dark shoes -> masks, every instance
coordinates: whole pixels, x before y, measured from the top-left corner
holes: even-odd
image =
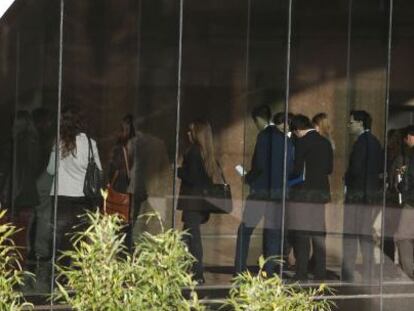
[[[205,280],[204,277],[199,277],[201,278],[195,278],[194,281],[196,282],[196,286],[200,286],[204,284],[205,284]]]

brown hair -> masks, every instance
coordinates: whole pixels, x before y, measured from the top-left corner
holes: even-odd
[[[117,143],[122,146],[126,146],[129,140],[136,136],[136,133],[134,125],[134,119],[132,115],[128,114],[123,117],[120,128],[120,130],[118,134],[118,138]]]
[[[204,120],[195,120],[190,124],[190,128],[193,141],[200,149],[203,162],[206,171],[208,176],[213,180],[217,180],[219,173],[219,168],[216,160],[212,129],[212,128],[209,122]]]
[[[75,156],[76,150],[76,136],[82,132],[85,132],[85,124],[83,116],[79,107],[74,105],[66,105],[62,110],[61,115],[60,134],[60,138],[62,146],[62,158],[67,157],[70,153]]]

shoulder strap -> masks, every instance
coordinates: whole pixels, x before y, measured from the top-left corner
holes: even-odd
[[[218,167],[220,171],[221,179],[222,177],[223,184],[227,184],[227,182],[225,178],[223,170],[219,162],[217,160],[216,162]]]
[[[127,172],[128,179],[130,179],[130,174],[129,163],[127,155],[126,148],[124,147],[122,147],[124,159],[126,168],[126,172]],[[113,186],[113,185],[119,176],[119,170],[116,170],[112,179],[110,183],[111,186]]]
[[[127,175],[129,179],[130,177],[130,171],[128,158],[126,148],[124,147],[122,147],[125,163]]]
[[[116,170],[110,183],[111,187],[113,186],[119,175],[119,170]]]

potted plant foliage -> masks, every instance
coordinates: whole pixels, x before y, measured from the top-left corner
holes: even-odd
[[[31,275],[23,270],[20,263],[21,257],[17,247],[11,237],[18,231],[15,226],[9,223],[2,223],[5,217],[6,211],[0,211],[0,311],[7,311],[30,310],[33,306],[25,301],[21,292],[16,289],[23,286],[23,282],[26,276]]]
[[[148,310],[166,311],[203,310],[194,291],[194,283],[189,272],[193,259],[182,241],[182,233],[172,229],[167,230],[162,228],[161,233],[154,235],[145,232],[136,244],[134,252],[130,255],[126,250],[124,243],[125,235],[121,233],[123,224],[116,215],[103,215],[98,211],[86,215],[90,225],[85,231],[76,233],[73,237],[73,250],[64,252],[61,258],[66,259],[71,263],[67,266],[58,265],[58,291],[56,299],[62,303],[68,304],[75,310],[121,310],[125,311]],[[185,299],[182,294],[182,287],[189,287],[191,292],[191,299]]]
[[[254,275],[247,271],[239,275],[234,278],[232,288],[224,306],[235,311],[326,311],[330,311],[335,304],[331,301],[321,297],[331,292],[326,285],[320,285],[319,288],[306,290],[302,288],[297,284],[285,284],[279,276],[268,277],[263,269],[265,261],[262,256],[259,260],[259,273]]]

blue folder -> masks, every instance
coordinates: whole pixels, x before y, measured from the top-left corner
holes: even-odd
[[[293,179],[288,180],[288,187],[291,187],[295,185],[303,183],[305,180],[303,176],[303,175],[300,176]]]

